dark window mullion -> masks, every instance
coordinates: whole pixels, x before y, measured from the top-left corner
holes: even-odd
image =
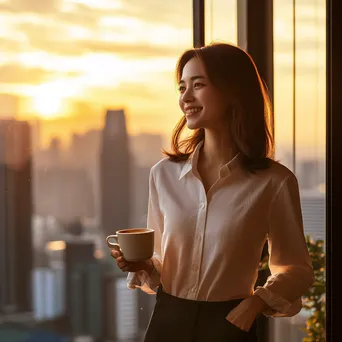
[[[342,28],[342,8],[340,0],[327,0],[326,6],[326,18],[327,22],[326,29],[326,64],[327,76],[326,83],[326,158],[326,299],[327,303],[326,314],[326,325],[327,341],[339,341],[341,334],[341,330],[337,312],[342,307],[340,292],[340,285],[337,281],[341,267],[341,239],[337,234],[341,232],[342,220],[341,216],[342,208],[342,136],[342,118],[341,114],[342,102],[341,92],[342,90],[342,68],[339,60],[342,52],[342,41],[340,35]]]
[[[197,48],[201,47],[205,45],[205,0],[193,0],[193,46]]]

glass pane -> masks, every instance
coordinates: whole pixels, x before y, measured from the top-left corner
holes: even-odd
[[[293,160],[293,88],[293,37],[292,7],[289,2],[287,6],[281,1],[275,1],[274,4],[274,108],[275,114],[274,123],[276,151],[276,159],[292,170],[294,169]]]
[[[169,138],[175,125],[182,114],[178,106],[178,94],[174,74],[177,59],[184,50],[192,46],[192,1],[124,0],[6,1],[0,1],[0,37],[2,41],[0,59],[0,118],[11,118],[17,121],[6,121],[6,129],[0,128],[0,157],[14,153],[25,165],[18,164],[19,171],[25,167],[25,184],[32,185],[32,194],[21,186],[22,176],[9,172],[2,164],[15,162],[0,160],[0,195],[4,195],[4,189],[11,189],[8,197],[0,199],[0,215],[6,214],[5,237],[11,245],[0,257],[0,278],[7,283],[5,291],[0,286],[0,317],[4,306],[11,312],[30,311],[16,304],[21,293],[29,293],[29,282],[19,283],[17,276],[24,270],[29,278],[31,272],[18,253],[34,254],[32,296],[34,318],[38,322],[55,321],[57,330],[66,335],[88,335],[97,338],[103,333],[106,340],[130,339],[145,331],[155,298],[140,291],[126,290],[126,273],[119,272],[105,243],[105,237],[120,228],[145,227],[148,195],[148,179],[150,167],[162,158],[161,149],[169,146]],[[25,223],[17,219],[25,208],[28,212]],[[27,127],[18,122],[28,122],[31,127],[31,143]],[[26,250],[19,244],[27,236]],[[25,158],[31,144],[32,155]],[[14,260],[21,260],[17,265],[9,262]],[[29,240],[32,225],[32,246]],[[9,300],[5,304],[3,293]]]
[[[205,0],[205,38],[206,44],[210,44],[212,42],[225,42],[237,45],[237,0]]]
[[[310,2],[302,0],[296,1],[295,14],[295,26],[293,20],[293,3],[277,0],[274,4],[274,19],[275,35],[274,39],[275,57],[275,120],[276,154],[277,158],[295,172],[299,182],[305,234],[312,238],[307,244],[317,272],[316,281],[325,286],[325,262],[324,251],[325,243],[325,157],[326,97],[326,75],[325,46],[326,42],[325,1],[321,0]],[[307,334],[300,329],[305,328],[306,322],[315,310],[308,311],[304,308],[299,314],[291,318],[270,320],[272,324],[271,341],[282,342],[288,341],[299,342]],[[314,340],[324,341],[325,309],[324,294],[322,294],[323,304],[316,302],[311,303],[317,307],[316,313],[320,312],[316,324],[309,324]],[[293,47],[293,34],[294,26],[295,30],[295,51]],[[319,287],[314,286],[312,290],[319,291]],[[323,252],[313,253],[314,248]],[[307,303],[306,295],[302,302]]]

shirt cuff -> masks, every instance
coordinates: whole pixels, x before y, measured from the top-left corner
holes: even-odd
[[[276,294],[275,294],[268,289],[264,287],[258,287],[254,293],[254,294],[259,296],[260,298],[264,300],[269,307],[266,311],[262,312],[265,316],[274,317],[291,317],[297,315],[301,310],[302,306],[301,297],[293,302],[289,302],[289,301]]]
[[[150,276],[146,271],[142,270],[137,272],[129,272],[127,278],[127,287],[130,289],[134,289],[138,288],[145,292],[149,294],[155,294],[160,284],[160,277],[161,263],[159,258],[152,257],[153,269]]]

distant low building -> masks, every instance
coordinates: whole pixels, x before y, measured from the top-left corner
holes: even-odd
[[[44,217],[49,216],[53,216],[62,221],[68,222],[77,217],[93,218],[95,214],[94,193],[92,184],[85,170],[70,169],[61,167],[36,170],[35,185],[35,210],[36,214]]]
[[[20,107],[20,99],[18,96],[11,94],[4,93],[0,93],[0,118],[3,119],[13,119],[18,115]]]
[[[310,235],[315,240],[322,239],[320,240],[325,240],[325,195],[316,191],[309,191],[301,190],[301,201],[303,220],[304,227],[304,231],[306,235]]]
[[[142,134],[134,135],[130,136],[129,143],[130,141],[130,150],[134,156],[135,164],[139,167],[151,167],[161,159],[165,156],[162,155],[162,146],[163,140],[161,135],[156,134],[144,133],[140,133]]]

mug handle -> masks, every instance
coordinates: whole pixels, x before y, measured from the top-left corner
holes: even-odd
[[[108,237],[107,235],[106,242],[109,248],[114,249],[118,250],[117,251],[121,252],[120,245],[117,243],[113,243],[108,240],[112,239],[116,239],[114,240],[118,241],[118,239],[117,235],[109,235]]]

